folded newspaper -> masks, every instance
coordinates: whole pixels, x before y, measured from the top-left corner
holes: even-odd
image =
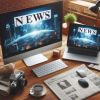
[[[63,73],[51,78],[44,81],[47,86],[57,95],[60,100],[81,100],[85,99],[90,96],[96,93],[100,92],[100,76],[97,75],[86,67],[87,66],[83,64],[77,67],[78,68],[73,68],[73,69]],[[83,78],[89,83],[89,87],[85,88],[81,87],[78,82],[78,81],[81,77],[75,72],[80,69],[83,69],[86,73],[86,77]]]

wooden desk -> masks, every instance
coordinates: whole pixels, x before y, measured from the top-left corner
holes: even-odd
[[[28,81],[28,83],[26,87],[25,88],[14,95],[10,95],[6,97],[4,97],[0,96],[0,100],[58,100],[58,99],[54,94],[44,83],[44,79],[45,80],[49,78],[64,72],[69,70],[83,63],[81,62],[71,61],[65,60],[67,61],[63,61],[67,64],[68,64],[69,67],[56,72],[46,76],[39,78],[36,77],[28,67],[26,67],[26,65],[22,62],[24,61],[18,61],[14,64],[16,64],[16,69],[19,69],[24,71],[25,73],[26,78]],[[36,83],[41,83],[45,85],[47,88],[47,92],[46,96],[45,96],[41,98],[36,99],[38,98],[34,98],[30,96],[29,95],[29,91],[32,85]],[[47,63],[56,59],[59,59],[57,58],[53,58],[52,55],[52,50],[48,51],[44,53],[43,54],[50,59],[48,61],[41,64],[37,65],[34,66],[34,68],[39,66],[40,65],[44,64],[45,63]],[[57,48],[61,50],[62,50],[61,54],[61,58],[62,57],[65,45],[66,45],[66,35],[63,35],[63,43],[62,47]],[[100,93],[97,94],[88,98],[88,100],[100,100]],[[95,71],[96,73],[100,75],[100,73]],[[65,99],[67,100],[67,98]]]

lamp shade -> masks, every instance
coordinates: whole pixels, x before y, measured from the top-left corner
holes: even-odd
[[[100,1],[99,1],[96,3],[97,4],[89,8],[93,13],[98,13],[98,12],[100,5]]]

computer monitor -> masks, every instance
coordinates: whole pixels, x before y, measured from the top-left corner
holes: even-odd
[[[52,3],[31,8],[6,13],[0,14],[0,30],[1,42],[3,57],[5,65],[7,63],[13,62],[17,60],[29,57],[45,51],[48,50],[61,46],[62,42],[62,2],[60,1],[58,2]]]
[[[95,52],[97,55],[98,50],[99,52],[100,46],[100,29],[96,27],[86,25],[78,24],[74,24],[76,23],[72,24],[71,23],[68,36],[68,40],[67,43],[68,47],[73,49],[74,52],[76,48],[77,49],[76,52],[83,53],[82,49],[83,50],[86,51],[84,53],[92,55],[94,54],[96,57]]]

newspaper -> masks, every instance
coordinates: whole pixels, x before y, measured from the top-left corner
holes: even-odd
[[[82,100],[87,98],[87,97],[99,92],[100,92],[100,77],[87,68],[86,65],[83,64],[79,66],[78,67],[68,71],[56,76],[51,78],[44,81],[47,86],[57,95],[60,100]],[[89,83],[89,87],[88,88],[84,88],[79,85],[78,81],[81,77],[75,72],[79,69],[81,69],[85,70],[86,74],[86,77],[83,78]]]

